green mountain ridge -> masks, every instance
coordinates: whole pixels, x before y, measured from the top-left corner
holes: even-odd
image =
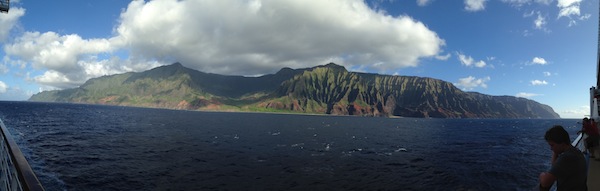
[[[193,110],[239,111],[282,112],[365,116],[459,118],[560,118],[551,107],[528,99],[509,96],[493,96],[472,92],[464,92],[448,82],[431,78],[408,76],[397,76],[350,72],[343,67],[332,63],[311,68],[299,69],[282,68],[279,72],[258,77],[230,76],[206,73],[184,67],[179,62],[171,65],[158,67],[144,72],[119,74],[91,79],[77,88],[42,92],[32,96],[29,101],[67,102],[165,108]]]

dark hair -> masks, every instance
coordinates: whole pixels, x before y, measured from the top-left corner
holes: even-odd
[[[561,126],[560,125],[556,125],[554,126],[548,130],[546,132],[544,137],[546,141],[552,141],[558,144],[570,144],[570,140],[568,132]]]

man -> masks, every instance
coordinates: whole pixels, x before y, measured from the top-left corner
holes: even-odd
[[[587,177],[586,160],[583,154],[577,149],[571,145],[568,133],[566,131],[562,126],[556,125],[551,128],[546,132],[544,137],[553,152],[552,159],[552,168],[547,172],[542,172],[540,175],[540,190],[549,190],[555,181],[557,182],[557,191],[587,191]]]
[[[598,131],[597,125],[594,119],[588,119],[587,117],[583,119],[583,121],[582,130],[579,132],[583,132],[587,134],[588,136],[585,140],[585,145],[589,153],[591,158],[595,158],[595,149],[599,144],[600,133]]]

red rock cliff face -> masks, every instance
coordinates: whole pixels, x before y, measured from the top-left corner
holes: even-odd
[[[87,103],[197,110],[238,110],[273,109],[284,111],[340,115],[424,117],[447,118],[556,118],[560,117],[550,107],[531,100],[509,96],[492,96],[471,92],[463,92],[450,83],[436,79],[410,76],[395,76],[349,72],[344,67],[331,63],[327,65],[301,69],[285,68],[276,73],[257,77],[229,76],[205,73],[187,68],[181,64],[177,63],[171,65],[158,67],[144,72],[119,74],[91,79],[79,87],[72,89],[42,92],[32,96],[30,101],[50,101]]]
[[[559,117],[549,107],[523,98],[491,96],[475,93],[463,92],[450,83],[435,79],[429,78],[402,76],[389,76],[370,74],[350,73],[343,68],[335,67],[318,67],[307,71],[283,83],[277,91],[277,95],[295,101],[291,103],[314,102],[323,110],[325,114],[344,115],[373,116],[433,117],[438,118],[554,118]],[[293,111],[314,111],[301,104],[296,104],[287,106],[280,104],[274,104],[278,101],[266,101],[268,107],[279,109],[294,108]],[[529,105],[530,108],[522,108],[521,105]],[[533,112],[532,108],[538,108]]]

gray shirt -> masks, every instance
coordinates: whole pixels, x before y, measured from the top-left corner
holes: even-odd
[[[573,147],[571,147],[559,155],[551,168],[549,172],[557,177],[557,191],[587,191],[587,167],[586,160],[584,156],[580,151]]]

